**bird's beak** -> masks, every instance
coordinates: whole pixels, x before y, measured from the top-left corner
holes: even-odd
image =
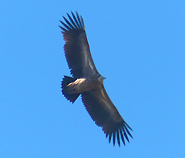
[[[102,80],[103,80],[107,78],[102,76]]]

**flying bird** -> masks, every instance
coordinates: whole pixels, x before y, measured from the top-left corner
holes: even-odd
[[[73,103],[74,103],[77,98],[81,95],[82,99],[86,109],[91,117],[95,122],[98,126],[102,127],[102,129],[108,138],[109,142],[113,141],[113,145],[115,145],[116,139],[119,146],[120,146],[120,139],[125,146],[125,140],[129,141],[129,137],[133,138],[130,132],[132,129],[124,120],[121,116],[116,108],[110,99],[104,87],[103,83],[104,77],[100,75],[96,68],[92,58],[89,45],[87,39],[83,18],[76,12],[76,16],[72,11],[71,15],[67,14],[68,18],[63,16],[64,21],[60,21],[63,26],[59,26],[62,30],[63,38],[65,42],[64,49],[65,55],[72,77],[64,76],[62,83],[62,92],[66,99]]]

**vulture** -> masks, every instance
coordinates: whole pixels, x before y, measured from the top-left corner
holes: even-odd
[[[114,147],[116,142],[117,142],[120,147],[120,139],[125,146],[125,140],[129,141],[129,136],[133,138],[130,132],[132,129],[124,120],[110,99],[104,87],[103,83],[104,77],[100,75],[96,68],[91,55],[90,49],[87,38],[83,18],[77,12],[75,13],[71,12],[70,16],[67,12],[67,18],[63,16],[63,21],[60,21],[63,26],[59,26],[62,30],[63,38],[65,42],[64,49],[65,56],[72,76],[73,77],[65,76],[64,77],[61,84],[62,92],[66,99],[73,103],[74,103],[77,98],[81,95],[82,101],[91,118],[95,121],[96,125],[101,127],[109,141],[109,144],[112,140]]]

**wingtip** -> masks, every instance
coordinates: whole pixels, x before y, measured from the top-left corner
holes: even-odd
[[[130,138],[134,138],[133,137],[130,132],[129,129],[130,131],[129,127],[127,130],[127,126],[124,123],[123,121],[122,123],[116,126],[114,125],[109,128],[103,128],[104,133],[106,134],[106,138],[108,138],[110,144],[111,141],[111,139],[114,147],[117,143],[120,148],[121,144],[121,141],[124,145],[125,147],[126,145],[126,141],[125,141],[126,139],[129,144],[130,142],[129,137],[130,135]]]

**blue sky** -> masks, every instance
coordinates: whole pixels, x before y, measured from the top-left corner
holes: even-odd
[[[185,58],[185,1],[166,0],[162,1],[157,0],[153,1],[142,0],[138,1],[131,0],[127,1],[85,1],[81,0],[31,1],[12,1],[0,1],[1,18],[0,33],[0,71],[1,77],[0,88],[0,157],[7,158],[54,158],[65,157],[69,158],[104,157],[147,158],[166,157],[170,158],[179,157],[185,157]],[[70,75],[64,55],[63,48],[64,42],[58,26],[60,21],[69,11],[78,11],[83,17],[92,55],[98,71],[107,78],[104,83],[107,92],[122,116],[133,129],[132,134],[134,138],[124,146],[120,147],[109,144],[102,130],[95,125],[85,109],[80,98],[73,105],[61,95],[60,82],[64,75]]]

